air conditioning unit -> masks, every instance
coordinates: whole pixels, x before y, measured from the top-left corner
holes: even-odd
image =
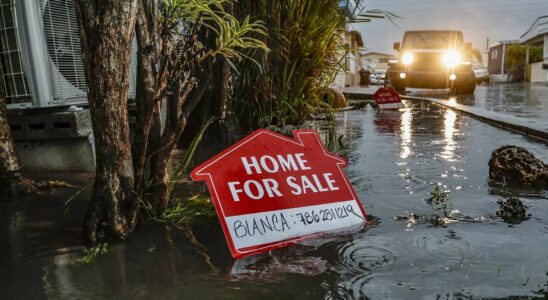
[[[1,0],[0,5],[0,62],[3,66],[4,74],[6,97],[9,109],[18,108],[35,108],[54,107],[87,104],[87,90],[74,0]],[[131,55],[129,98],[135,98],[136,66],[136,43],[135,38]]]

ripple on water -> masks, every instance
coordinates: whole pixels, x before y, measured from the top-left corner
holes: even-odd
[[[326,300],[337,300],[354,299],[354,298],[351,293],[350,293],[346,287],[339,285],[331,286],[330,284],[326,283],[322,283],[322,286],[326,292],[323,299]]]
[[[369,240],[365,242],[357,240],[350,241],[339,246],[338,250],[337,263],[343,268],[351,273],[360,274],[376,271],[385,271],[389,269],[392,264],[396,262],[396,252],[390,248],[390,242],[383,239],[379,240]]]
[[[345,284],[346,286],[346,290],[351,291],[352,296],[351,299],[368,299],[366,286],[374,277],[370,274],[360,274],[362,275],[357,275],[353,277],[346,280]]]
[[[433,258],[442,262],[450,260],[461,260],[466,256],[472,252],[472,247],[470,243],[456,232],[452,230],[443,231],[439,230],[417,233],[414,237],[414,243],[419,253],[424,253],[431,263]]]

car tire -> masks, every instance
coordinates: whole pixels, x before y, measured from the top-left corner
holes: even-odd
[[[476,80],[475,75],[472,73],[468,75],[468,76],[464,81],[457,85],[456,89],[456,93],[459,94],[472,94],[475,92],[476,84]]]

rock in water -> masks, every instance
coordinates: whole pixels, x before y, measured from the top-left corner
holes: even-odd
[[[490,179],[500,182],[515,184],[548,189],[548,166],[538,159],[530,152],[522,147],[507,145],[493,151],[489,163],[489,169]]]
[[[500,206],[499,210],[496,211],[496,215],[501,218],[507,223],[518,224],[524,220],[528,218],[527,209],[528,207],[522,203],[520,199],[513,197],[511,197],[506,200],[498,200],[497,202]]]

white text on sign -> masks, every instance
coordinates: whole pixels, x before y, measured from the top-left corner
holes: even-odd
[[[259,200],[265,197],[271,198],[284,196],[280,191],[280,184],[286,184],[290,189],[291,194],[295,195],[299,195],[339,190],[332,173],[324,173],[322,174],[316,174],[296,176],[287,176],[284,182],[279,183],[276,179],[270,178],[265,178],[261,180],[256,180],[250,179],[243,182],[237,181],[232,181],[227,183],[234,201],[240,201],[240,194],[244,193],[248,197],[255,200]],[[287,154],[285,157],[281,155],[272,156],[270,155],[264,155],[258,158],[254,156],[248,157],[241,157],[242,163],[248,175],[268,173],[275,174],[281,172],[308,170],[312,169],[308,165],[303,153],[298,153],[294,154]]]

